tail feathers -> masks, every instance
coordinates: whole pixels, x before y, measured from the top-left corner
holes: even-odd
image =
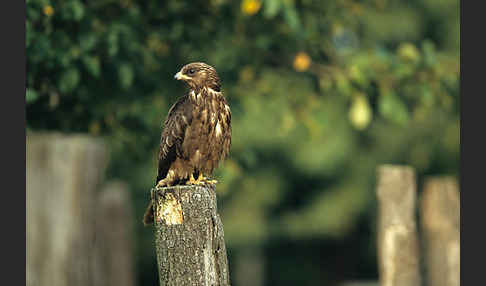
[[[148,226],[152,224],[153,224],[154,218],[154,213],[153,209],[152,200],[150,200],[149,205],[148,205],[146,210],[144,216],[143,220],[144,226]]]

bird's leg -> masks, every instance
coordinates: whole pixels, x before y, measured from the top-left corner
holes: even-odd
[[[168,180],[166,179],[168,178],[164,179],[161,180],[157,183],[156,188],[160,188],[164,187],[168,185]]]
[[[165,187],[170,187],[172,184],[174,180],[170,177],[166,176],[168,177],[165,177],[165,179],[160,180],[155,187],[157,189]]]
[[[174,183],[175,177],[174,171],[170,170],[169,171],[166,177],[158,182],[156,186],[156,188],[168,187],[172,185]]]
[[[204,179],[205,179],[203,175],[202,176],[202,172],[199,172],[199,174],[197,180],[194,181],[195,186],[196,185],[200,185],[204,184]]]
[[[192,172],[189,179],[186,183],[186,185],[193,185],[197,184],[197,182],[194,178],[193,174]]]

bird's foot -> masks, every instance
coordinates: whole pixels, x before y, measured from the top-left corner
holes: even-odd
[[[160,188],[169,186],[167,177],[166,179],[163,179],[158,182],[155,188],[157,189]]]
[[[197,179],[198,180],[195,180],[194,184],[197,185],[204,185],[205,183],[204,179],[205,180],[206,179],[202,173],[199,173],[199,175]]]
[[[208,184],[216,184],[219,182],[217,180],[206,178],[205,182]]]
[[[215,184],[219,181],[215,180],[211,180],[210,178],[206,177],[203,176],[205,175],[200,174],[198,180],[199,181],[201,182],[199,184],[203,185],[204,184]]]
[[[198,181],[195,180],[193,174],[191,174],[189,179],[190,180],[186,181],[186,185],[194,185],[198,184]]]
[[[217,180],[212,180],[206,177],[201,173],[200,172],[197,179],[194,179],[194,177],[192,173],[188,181],[186,181],[186,185],[201,185],[212,184],[216,184],[217,182]]]

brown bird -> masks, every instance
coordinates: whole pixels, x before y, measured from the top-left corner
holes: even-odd
[[[217,72],[213,67],[201,62],[186,64],[175,76],[175,79],[184,81],[189,87],[189,92],[178,100],[170,109],[164,125],[161,137],[158,159],[158,167],[156,183],[157,187],[171,186],[182,183],[189,184],[217,183],[209,178],[213,171],[224,158],[228,155],[231,143],[231,112],[228,104],[221,90],[221,84]],[[151,200],[144,215],[144,225],[153,224],[154,215]]]

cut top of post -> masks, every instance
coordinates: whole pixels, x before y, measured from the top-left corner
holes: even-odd
[[[402,222],[405,220],[414,224],[416,195],[416,178],[414,169],[408,166],[390,165],[383,165],[378,168],[377,173],[378,180],[377,183],[377,196],[379,201],[382,202],[380,205],[383,211],[387,212],[387,216],[382,219],[387,219],[387,223]]]

